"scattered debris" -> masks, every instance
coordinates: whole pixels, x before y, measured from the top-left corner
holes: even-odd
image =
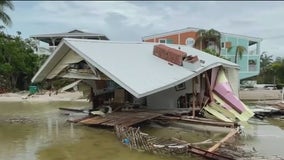
[[[190,153],[198,155],[208,159],[219,160],[233,160],[233,158],[221,155],[221,154],[216,153],[196,147],[189,143],[185,141],[177,139],[178,138],[164,139],[158,138],[150,135],[146,133],[141,132],[139,127],[138,128],[115,126],[115,132],[120,141],[132,149],[147,151],[156,154],[184,155],[188,157],[189,153]]]

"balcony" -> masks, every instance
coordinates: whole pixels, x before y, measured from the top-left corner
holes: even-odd
[[[257,60],[250,59],[248,62],[249,66],[248,64],[249,68],[249,71],[257,71]]]
[[[257,55],[257,50],[256,49],[254,50],[249,50],[248,53],[250,55]]]

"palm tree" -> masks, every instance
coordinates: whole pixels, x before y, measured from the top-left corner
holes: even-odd
[[[197,37],[195,45],[199,44],[199,49],[202,50],[203,50],[203,46],[202,45],[204,42],[205,36],[204,36],[206,32],[207,31],[203,29],[199,29],[201,30],[198,30],[197,35]]]
[[[268,52],[262,52],[261,56],[260,57],[260,67],[263,72],[267,67],[271,65],[273,60],[272,57],[272,55],[268,56],[266,53]]]
[[[219,31],[212,29],[205,31],[207,30],[201,29],[199,31],[198,29],[197,36],[197,40],[196,38],[197,43],[195,44],[199,44],[199,49],[201,50],[205,49],[209,46],[209,42],[213,42],[216,47],[217,45],[218,51],[219,56],[220,54],[220,45],[221,33]]]
[[[236,48],[235,55],[235,61],[233,62],[237,63],[237,59],[239,56],[241,60],[244,53],[245,52],[247,51],[245,47],[243,46],[237,45],[239,46],[233,46],[229,48],[228,47],[228,52],[229,52],[233,49],[231,48]]]
[[[5,0],[1,0],[0,3],[0,17],[1,21],[5,24],[3,25],[10,26],[12,25],[11,17],[10,19],[9,15],[5,12],[5,8],[9,8],[10,10],[14,10],[14,6],[12,2],[13,1]]]

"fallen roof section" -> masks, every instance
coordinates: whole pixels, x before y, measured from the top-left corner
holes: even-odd
[[[166,61],[153,55],[154,46],[158,43],[134,42],[121,42],[94,40],[64,38],[52,55],[47,60],[32,79],[32,82],[39,82],[48,77],[54,77],[53,73],[59,73],[58,71],[54,72],[54,69],[63,68],[58,66],[66,66],[66,63],[62,64],[61,61],[68,62],[73,60],[68,60],[68,54],[76,54],[86,61],[86,62],[99,70],[133,95],[138,98],[139,98],[167,89],[173,87],[194,77],[205,71],[218,66],[221,66],[238,69],[240,67],[236,64],[190,47],[182,45],[166,44],[169,47],[182,50],[189,55],[197,55],[203,62],[201,66],[197,68],[192,68],[192,69],[174,64],[170,64]]]

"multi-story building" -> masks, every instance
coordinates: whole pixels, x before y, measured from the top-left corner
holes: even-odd
[[[236,50],[237,46],[241,46],[245,48],[245,51],[242,56],[237,58],[237,64],[239,64],[240,68],[239,76],[241,80],[249,78],[258,75],[260,70],[260,42],[263,40],[260,38],[252,37],[234,34],[220,32],[221,34],[220,44],[221,48],[220,55],[233,62],[235,61]],[[142,37],[143,42],[149,42],[164,43],[173,44],[190,45],[198,49],[203,48],[198,45],[194,45],[198,37],[197,33],[201,28],[186,28],[182,29],[163,33]]]
[[[30,37],[43,42],[48,43],[50,52],[53,52],[58,44],[60,43],[63,38],[72,38],[87,39],[104,40],[109,40],[109,38],[103,34],[94,33],[90,33],[84,32],[76,29],[71,31],[63,33],[58,33],[46,34],[34,35],[30,36]]]

